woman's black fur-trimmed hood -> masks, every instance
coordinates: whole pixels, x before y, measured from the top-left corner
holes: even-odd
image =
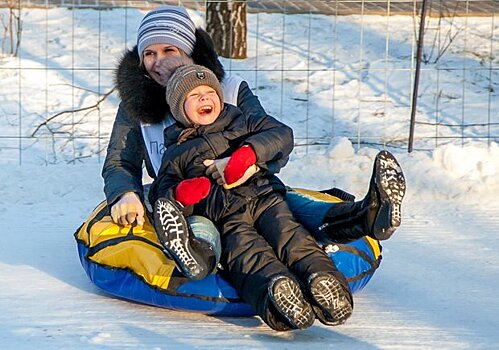
[[[115,81],[122,104],[128,114],[133,118],[141,122],[148,123],[156,123],[160,122],[164,119],[169,107],[166,102],[165,95],[165,88],[156,82],[150,77],[145,69],[140,66],[140,62],[137,47],[135,47],[131,50],[127,50],[124,54],[119,63],[115,75]],[[207,32],[200,28],[196,30],[196,41],[193,52],[191,57],[196,64],[202,65],[212,70],[220,81],[226,75],[223,67],[214,48],[213,41]]]

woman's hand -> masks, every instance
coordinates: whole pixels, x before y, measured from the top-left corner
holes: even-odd
[[[204,160],[203,163],[207,168],[206,173],[208,177],[212,177],[217,183],[217,184],[221,186],[225,184],[224,180],[221,174],[223,174],[223,170],[229,158],[227,157],[228,158],[219,159],[215,160],[211,159]]]
[[[207,176],[211,176],[217,183],[227,189],[230,189],[238,186],[244,183],[256,173],[260,170],[258,166],[254,164],[247,169],[244,173],[242,177],[235,182],[229,185],[225,183],[225,180],[223,174],[230,157],[214,160],[210,159],[205,160],[203,163],[207,168],[206,172]]]
[[[139,197],[136,193],[132,192],[126,192],[111,208],[111,216],[113,221],[117,224],[127,227],[131,225],[136,221],[138,226],[143,226],[144,222],[144,208],[142,203]]]
[[[190,64],[194,63],[192,59],[184,54],[179,55],[181,56],[169,56],[162,59],[155,63],[154,67],[150,73],[151,77],[162,86],[166,86],[171,76],[176,69],[181,66]]]

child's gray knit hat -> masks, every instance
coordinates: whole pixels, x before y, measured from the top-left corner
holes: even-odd
[[[176,69],[168,81],[166,88],[166,100],[170,108],[172,114],[175,119],[183,125],[190,128],[192,125],[185,112],[184,107],[185,100],[188,93],[195,88],[202,85],[206,85],[212,87],[216,92],[220,99],[222,106],[223,104],[223,93],[222,88],[215,74],[209,69],[203,66],[193,64],[191,65],[185,65]]]

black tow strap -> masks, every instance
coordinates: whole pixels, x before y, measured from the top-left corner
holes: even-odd
[[[367,254],[363,251],[353,246],[344,244],[336,243],[331,243],[324,246],[324,249],[327,253],[330,252],[342,251],[354,254],[359,256],[369,263],[370,267],[369,269],[356,276],[348,278],[347,279],[348,282],[353,282],[361,279],[368,275],[372,275],[376,270],[379,267],[381,259],[381,255],[377,260],[373,259]]]

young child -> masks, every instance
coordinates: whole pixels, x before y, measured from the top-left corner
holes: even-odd
[[[195,276],[196,254],[200,254],[189,236],[188,228],[179,210],[185,215],[193,214],[202,215],[213,221],[221,231],[222,251],[221,265],[243,300],[253,306],[257,314],[274,330],[304,329],[312,325],[316,315],[323,324],[336,325],[344,323],[352,313],[353,301],[346,279],[337,269],[329,257],[317,244],[310,233],[295,220],[284,200],[285,185],[273,174],[285,165],[293,147],[292,129],[269,116],[255,118],[250,114],[244,114],[236,107],[223,103],[222,89],[215,75],[204,66],[186,65],[176,69],[169,80],[166,90],[166,100],[177,123],[165,129],[165,146],[168,151],[164,153],[157,179],[153,183],[149,194],[150,202],[154,204],[154,217],[155,227],[161,242],[174,258],[180,270],[189,276]],[[205,160],[228,158],[230,157],[222,173],[226,186],[219,185],[216,181],[205,176]],[[242,183],[246,171],[253,166],[259,166],[259,171]],[[239,185],[228,189],[234,182]]]

